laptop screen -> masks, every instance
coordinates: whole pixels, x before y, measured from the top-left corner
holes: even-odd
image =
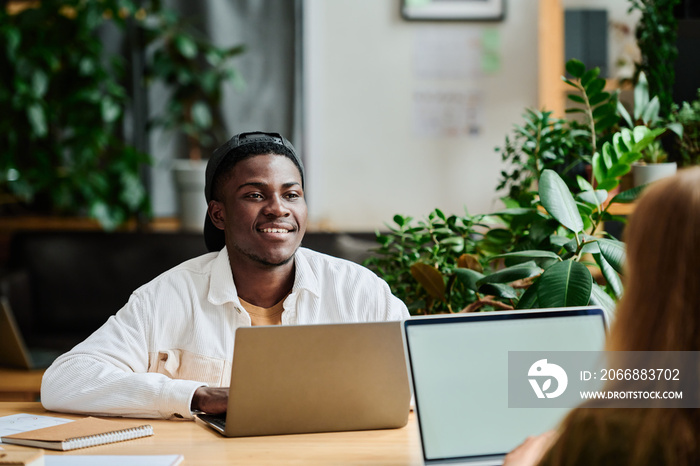
[[[532,311],[521,313],[494,312],[456,317],[413,319],[405,322],[406,342],[425,461],[505,454],[528,437],[556,427],[568,410],[555,408],[539,409],[508,408],[508,351],[603,351],[605,336],[605,328],[602,311],[589,309]]]

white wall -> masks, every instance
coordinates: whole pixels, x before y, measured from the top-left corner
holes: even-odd
[[[447,213],[462,213],[465,205],[471,213],[490,212],[499,207],[495,191],[501,167],[500,155],[494,152],[525,108],[537,105],[537,1],[508,1],[505,21],[495,23],[469,22],[441,23],[407,22],[400,17],[398,0],[306,0],[305,34],[306,112],[304,149],[308,168],[307,195],[311,225],[340,230],[374,230],[398,213],[422,217],[437,206]],[[500,34],[501,71],[470,79],[427,82],[414,76],[412,63],[416,33],[427,28],[451,30],[496,28]],[[412,92],[424,86],[449,89],[482,90],[484,106],[483,132],[478,136],[428,138],[415,135],[412,124]]]
[[[501,144],[526,107],[534,107],[537,102],[537,0],[508,0],[505,21],[493,23],[473,22],[440,23],[406,22],[399,15],[399,0],[305,0],[305,125],[303,151],[307,161],[307,198],[309,205],[310,227],[343,230],[373,230],[381,227],[397,213],[423,217],[437,206],[447,213],[462,213],[465,205],[471,214],[491,212],[501,207],[495,190],[502,165],[494,148]],[[470,79],[427,82],[414,76],[412,61],[416,34],[423,30],[436,28],[443,30],[473,30],[496,29],[500,36],[500,72]],[[412,124],[412,93],[424,85],[444,89],[482,90],[484,106],[484,131],[478,136],[428,138],[415,135]],[[628,0],[608,0],[603,3],[614,11],[615,19],[625,15]],[[564,7],[581,7],[581,1],[566,0]]]

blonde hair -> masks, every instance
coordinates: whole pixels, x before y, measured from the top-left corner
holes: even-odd
[[[625,232],[627,251],[624,282],[625,288],[608,340],[607,349],[614,351],[700,351],[700,166],[679,171],[675,176],[659,181],[648,187],[638,201]],[[611,464],[648,465],[691,465],[700,463],[700,410],[673,408],[602,408],[582,407],[572,411],[562,424],[560,438],[541,460],[540,465]]]

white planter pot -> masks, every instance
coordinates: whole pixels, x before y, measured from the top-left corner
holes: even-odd
[[[634,183],[635,187],[643,185],[675,174],[677,170],[677,165],[675,161],[670,163],[646,164],[634,164],[632,165]]]
[[[197,232],[203,231],[204,220],[207,212],[207,205],[204,193],[205,181],[205,172],[207,161],[175,160],[173,166],[173,171],[178,197],[179,217],[182,230]]]

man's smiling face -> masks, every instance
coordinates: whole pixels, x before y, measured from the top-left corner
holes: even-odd
[[[214,224],[225,231],[227,249],[232,263],[248,263],[252,265],[271,267],[284,265],[290,262],[300,244],[306,229],[307,211],[302,185],[301,175],[297,167],[291,159],[282,155],[268,154],[249,157],[237,163],[220,191],[220,200],[210,202],[210,216]]]

